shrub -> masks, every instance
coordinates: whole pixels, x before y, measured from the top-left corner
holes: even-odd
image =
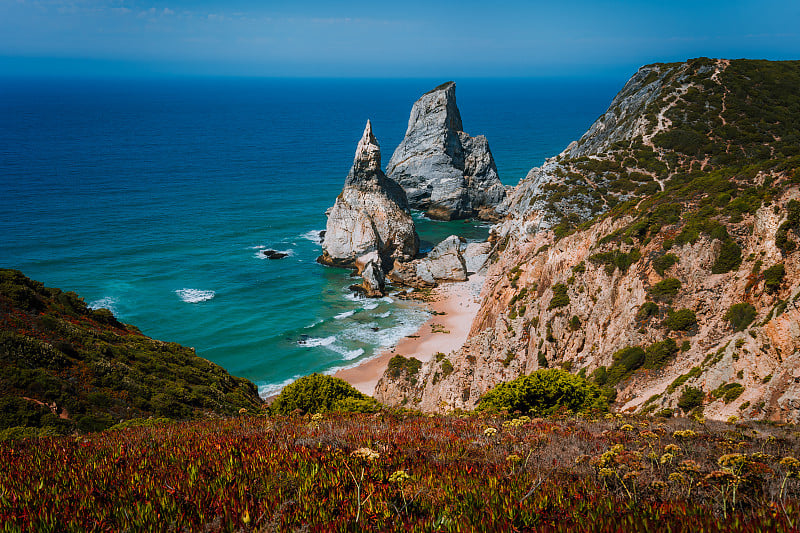
[[[645,350],[645,358],[643,367],[647,369],[658,369],[663,367],[671,357],[674,357],[678,351],[678,347],[676,343],[673,339],[669,338],[663,341],[657,342],[649,346]]]
[[[679,259],[676,255],[671,253],[668,253],[658,257],[652,261],[653,268],[659,275],[663,276],[666,270],[675,264],[678,263]]]
[[[562,408],[575,413],[583,413],[594,409],[607,410],[606,400],[598,386],[578,376],[559,369],[547,369],[537,371],[529,375],[520,377],[510,382],[503,383],[488,391],[480,400],[477,409],[481,411],[518,411],[540,415],[548,415]]]
[[[662,324],[670,330],[680,330],[684,331],[687,330],[696,324],[696,315],[694,311],[690,309],[681,309],[676,311],[672,310],[668,311],[668,316],[664,320]]]
[[[703,404],[704,394],[700,389],[693,387],[685,387],[678,401],[677,405],[685,412],[687,412]]]
[[[405,373],[409,378],[414,378],[420,369],[422,364],[418,359],[411,357],[412,358],[407,358],[401,355],[396,355],[389,360],[387,372],[391,377],[396,379],[401,377]]]
[[[731,306],[723,317],[730,322],[734,329],[734,331],[742,331],[752,323],[756,316],[756,309],[749,303],[739,303]]]
[[[725,273],[739,268],[742,262],[741,249],[737,243],[731,239],[724,240],[716,261],[712,267],[712,273],[715,274]]]
[[[624,348],[614,353],[612,357],[614,361],[607,371],[607,378],[606,383],[609,385],[615,385],[626,378],[645,363],[645,351],[640,347],[634,346]]]
[[[626,253],[616,250],[604,253],[595,254],[589,257],[590,261],[596,264],[601,264],[605,266],[606,274],[612,275],[616,267],[622,272],[626,272],[630,265],[641,259],[641,255],[638,249],[635,249],[630,252]]]
[[[787,220],[781,224],[776,233],[775,238],[776,245],[784,254],[789,253],[796,248],[796,242],[790,238],[788,233],[791,229],[796,235],[800,230],[800,203],[796,200],[790,200],[787,205]]]
[[[677,294],[681,287],[681,282],[675,278],[667,278],[653,285],[648,291],[652,298],[656,300],[667,301],[671,301],[673,297]]]
[[[316,373],[303,377],[285,387],[270,407],[272,413],[286,415],[298,409],[304,413],[313,413],[340,410],[347,410],[348,406],[358,405],[363,407],[363,402],[372,400],[343,380],[330,376]],[[359,400],[362,402],[355,402],[351,400]]]
[[[726,404],[730,403],[739,397],[745,390],[743,385],[737,383],[723,384],[719,387],[710,393],[716,399],[722,398]]]
[[[764,281],[764,288],[767,293],[774,294],[779,290],[785,275],[785,268],[783,264],[779,263],[763,271]]]
[[[548,309],[549,310],[562,307],[569,305],[570,301],[567,291],[568,289],[566,285],[561,283],[557,283],[552,286],[553,295],[549,304]]]
[[[659,308],[657,304],[648,301],[643,304],[639,309],[636,315],[636,319],[640,321],[644,321],[658,314]]]

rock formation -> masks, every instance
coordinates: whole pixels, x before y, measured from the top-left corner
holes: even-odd
[[[582,139],[524,179],[504,204],[507,217],[492,230],[494,247],[479,309],[464,347],[443,359],[426,361],[412,379],[385,374],[374,391],[378,401],[431,411],[472,408],[489,388],[544,367],[560,367],[585,376],[606,389],[616,411],[681,415],[800,422],[800,192],[800,169],[790,131],[800,120],[800,112],[789,111],[800,99],[781,87],[786,80],[800,81],[800,62],[700,60],[648,66],[639,71]],[[685,392],[700,393],[701,399],[688,407],[681,400]],[[750,89],[761,91],[758,107],[750,102]],[[763,116],[781,117],[766,126]],[[763,138],[748,134],[766,127]]]
[[[429,217],[444,220],[478,217],[490,220],[496,219],[495,206],[502,201],[505,195],[505,189],[498,177],[496,166],[485,136],[472,137],[462,131],[462,122],[456,103],[454,82],[447,82],[427,93],[414,103],[404,139],[395,151],[387,167],[387,174],[405,189],[411,207],[424,210]]]
[[[390,273],[391,279],[404,285],[415,287],[431,287],[440,282],[467,281],[467,265],[461,250],[462,241],[457,235],[452,235],[436,245],[424,258],[407,263],[397,263]]]
[[[322,245],[324,253],[317,259],[321,263],[332,266],[357,268],[360,274],[367,272],[369,280],[365,278],[365,291],[371,295],[379,295],[383,289],[383,272],[392,266],[395,260],[403,262],[412,260],[418,251],[419,241],[412,218],[406,211],[408,204],[404,190],[385,175],[381,169],[380,147],[372,132],[371,124],[368,120],[363,135],[358,145],[352,167],[345,181],[344,189],[328,213],[328,220]]]

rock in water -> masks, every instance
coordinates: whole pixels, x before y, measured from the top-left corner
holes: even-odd
[[[383,268],[391,267],[395,261],[404,262],[412,260],[418,251],[419,241],[412,218],[407,211],[408,203],[405,192],[399,185],[385,175],[381,169],[380,148],[368,121],[362,137],[357,148],[353,165],[345,181],[344,189],[328,213],[328,219],[323,242],[323,254],[317,260],[326,265],[357,268],[361,274],[371,265],[368,283],[374,291],[381,291],[383,282]],[[369,258],[359,259],[369,254]]]
[[[387,167],[387,174],[405,190],[411,207],[424,210],[429,217],[446,220],[477,217],[494,221],[497,217],[494,207],[505,198],[505,189],[498,177],[496,166],[485,136],[472,137],[462,131],[462,123],[455,97],[455,83],[451,81],[443,84],[422,96],[413,105],[405,137],[394,153]]]

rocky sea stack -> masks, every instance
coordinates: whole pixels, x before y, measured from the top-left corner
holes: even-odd
[[[353,165],[346,179],[344,189],[329,212],[325,235],[322,245],[324,253],[317,259],[320,263],[332,266],[357,268],[360,274],[366,273],[364,287],[368,295],[382,294],[383,272],[391,268],[396,260],[403,262],[412,260],[418,251],[419,241],[412,218],[407,211],[408,203],[405,192],[397,183],[387,177],[381,169],[380,147],[372,132],[371,124],[369,120],[357,148]]]
[[[395,151],[387,167],[387,175],[402,186],[406,193],[411,207],[424,210],[430,218],[447,220],[477,217],[489,220],[496,220],[495,206],[505,198],[505,190],[498,176],[496,166],[485,136],[472,137],[464,133],[460,114],[456,104],[455,83],[451,81],[443,84],[425,94],[414,103],[404,139]]]

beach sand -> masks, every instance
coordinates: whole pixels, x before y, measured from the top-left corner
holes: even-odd
[[[466,282],[457,282],[442,284],[433,290],[430,305],[431,310],[441,314],[434,314],[414,335],[401,339],[396,346],[355,367],[338,371],[335,376],[346,381],[365,394],[372,395],[378,381],[386,369],[391,358],[398,354],[407,357],[413,357],[423,362],[430,360],[438,352],[447,354],[461,347],[466,339],[473,320],[479,308],[479,296],[485,277],[473,273]]]

